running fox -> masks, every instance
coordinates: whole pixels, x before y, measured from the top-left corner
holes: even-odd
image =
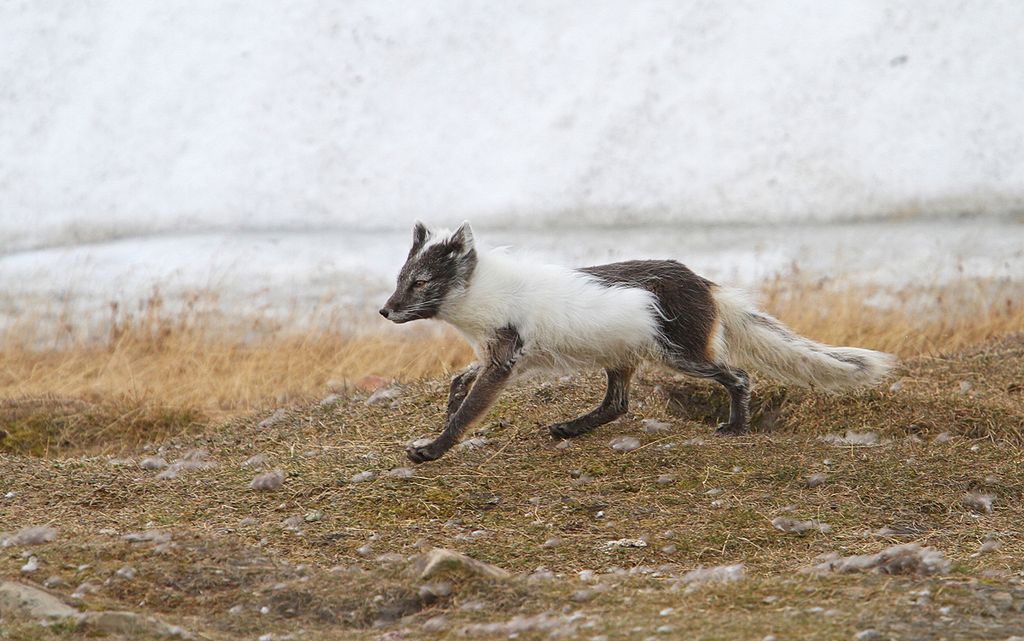
[[[478,251],[470,225],[465,223],[455,231],[429,230],[420,222],[413,229],[413,244],[398,277],[396,290],[380,310],[381,316],[396,323],[435,317],[456,327],[472,345],[479,360],[453,378],[450,386],[446,425],[441,435],[426,445],[408,447],[407,455],[416,464],[437,459],[457,443],[467,428],[483,416],[509,381],[529,371],[605,368],[608,388],[600,406],[583,416],[548,427],[555,438],[575,438],[623,415],[627,411],[631,376],[642,361],[655,361],[692,376],[718,381],[730,394],[730,416],[715,433],[736,434],[748,428],[749,368],[784,382],[838,392],[877,383],[895,364],[891,355],[865,349],[826,346],[797,335],[777,320],[755,308],[741,293],[715,285],[674,260],[636,260],[576,269],[532,264],[500,250]]]

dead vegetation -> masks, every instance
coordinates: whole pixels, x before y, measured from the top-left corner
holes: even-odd
[[[109,445],[117,458],[96,455],[104,446],[0,454],[0,530],[55,527],[56,540],[0,548],[0,576],[52,586],[53,592],[85,610],[136,610],[209,638],[441,638],[460,633],[471,638],[595,638],[844,639],[873,628],[885,639],[1005,639],[1024,628],[1024,552],[1021,466],[1024,461],[1024,334],[992,339],[964,350],[907,358],[888,385],[855,395],[833,396],[760,384],[758,418],[750,435],[716,439],[710,434],[726,403],[720,389],[655,370],[641,374],[628,416],[564,447],[548,438],[544,426],[588,409],[601,397],[601,376],[589,375],[517,388],[504,397],[477,433],[477,446],[454,450],[441,461],[409,469],[404,444],[440,429],[447,384],[443,378],[403,383],[387,402],[367,404],[368,392],[344,391],[326,402],[299,403],[281,412],[270,408],[140,445]],[[513,573],[507,580],[455,573],[419,579],[416,557],[434,546],[454,549]],[[0,638],[62,638],[80,633],[19,620],[4,628]],[[166,478],[143,458],[206,462]],[[280,469],[281,483],[258,491],[250,488],[255,475]],[[806,571],[839,563],[865,568],[855,573]],[[829,524],[789,533],[772,522]],[[635,438],[639,446],[616,450],[610,445],[620,436]],[[991,497],[991,512],[964,499],[971,495]],[[23,573],[28,555],[36,557],[37,570]]]

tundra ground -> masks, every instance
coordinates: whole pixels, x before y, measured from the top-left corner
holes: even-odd
[[[728,405],[721,389],[656,369],[641,373],[628,416],[564,446],[548,437],[545,426],[590,409],[604,392],[597,374],[524,385],[505,394],[468,443],[437,462],[413,467],[403,457],[407,442],[440,430],[448,381],[442,378],[403,383],[368,405],[367,392],[349,391],[275,412],[272,408],[221,421],[176,422],[124,436],[124,418],[100,413],[83,442],[62,431],[42,445],[24,433],[79,419],[85,410],[68,401],[7,408],[7,442],[0,457],[0,531],[42,526],[56,528],[55,541],[0,548],[0,579],[42,584],[81,610],[127,610],[160,617],[203,639],[430,639],[462,634],[467,638],[750,639],[850,639],[869,629],[889,639],[1005,639],[1024,630],[1024,336],[1018,332],[950,352],[907,358],[887,385],[855,395],[834,396],[757,384],[754,394],[754,428],[748,435],[726,439],[710,435]],[[824,554],[868,554],[903,542],[932,547],[951,563],[932,575],[913,568],[825,575],[803,572]],[[498,582],[458,573],[422,582],[409,574],[410,559],[431,547],[450,548],[509,571],[513,577]],[[0,639],[63,639],[98,634],[69,625],[46,626],[8,616],[0,623]],[[698,586],[685,577],[696,568],[743,564],[741,580]],[[255,474],[274,470],[284,474],[280,488],[266,491],[249,489]],[[802,534],[784,532],[772,525],[777,516],[817,523]],[[142,459],[160,457],[178,470],[140,468]],[[620,436],[634,436],[638,446],[615,450],[609,444]],[[37,570],[21,571],[33,555]]]

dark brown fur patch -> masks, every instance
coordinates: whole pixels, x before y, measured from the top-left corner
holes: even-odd
[[[634,260],[579,269],[607,284],[641,288],[652,292],[657,299],[663,316],[659,317],[659,325],[668,350],[696,364],[712,361],[710,344],[717,314],[717,310],[712,294],[715,284],[699,276],[685,266],[673,260]]]

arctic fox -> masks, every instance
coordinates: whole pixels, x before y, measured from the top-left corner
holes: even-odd
[[[718,426],[717,434],[741,433],[748,427],[749,368],[787,383],[838,391],[876,384],[895,363],[891,355],[865,349],[827,346],[796,335],[776,319],[756,309],[741,293],[717,286],[674,260],[636,260],[576,269],[533,264],[501,251],[478,251],[468,222],[454,231],[431,231],[420,222],[414,226],[412,247],[398,277],[396,290],[380,310],[381,316],[396,323],[435,317],[456,327],[472,345],[479,360],[451,380],[444,432],[429,444],[410,446],[406,454],[415,463],[436,460],[457,443],[467,428],[483,416],[509,380],[531,370],[605,368],[608,388],[600,406],[583,416],[548,427],[555,438],[575,438],[623,415],[627,410],[630,379],[639,363],[652,360],[684,373],[722,383],[730,395],[729,421]]]

